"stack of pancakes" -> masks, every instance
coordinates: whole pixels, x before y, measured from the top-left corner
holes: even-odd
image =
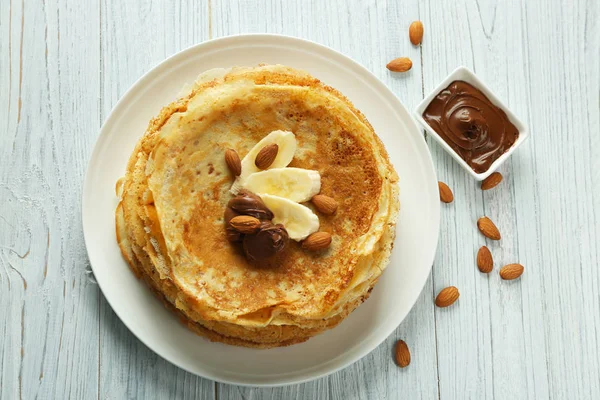
[[[153,119],[132,153],[125,176],[117,182],[117,194],[120,199],[116,212],[117,239],[123,255],[133,270],[193,331],[212,340],[240,346],[267,348],[298,343],[336,325],[365,300],[388,262],[395,234],[395,223],[399,207],[397,177],[383,146],[365,117],[342,95],[304,72],[278,65],[212,70],[200,76],[181,98],[167,106]],[[332,233],[332,245],[325,251],[309,252],[301,248],[300,243],[290,241],[284,251],[273,258],[259,263],[248,261],[239,246],[226,240],[223,218],[225,208],[232,196],[229,190],[233,181],[224,159],[225,149],[234,148],[242,157],[259,141],[273,130],[292,131],[296,136],[298,148],[290,166],[315,170],[321,174],[321,192],[337,200],[339,207],[336,215],[321,215],[307,202],[320,219],[320,230]]]

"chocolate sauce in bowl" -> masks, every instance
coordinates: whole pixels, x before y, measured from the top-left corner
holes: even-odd
[[[488,170],[492,163],[508,150],[515,142],[519,135],[519,131],[509,120],[505,112],[494,104],[478,89],[464,81],[454,81],[434,98],[423,113],[423,118],[444,141],[477,173],[482,173]]]

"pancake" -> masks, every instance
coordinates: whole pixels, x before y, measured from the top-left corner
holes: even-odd
[[[175,309],[192,330],[212,340],[249,347],[274,347],[300,342],[338,324],[366,298],[387,264],[394,238],[396,216],[399,208],[397,178],[383,146],[366,119],[344,96],[303,72],[281,66],[261,66],[204,73],[183,97],[165,108],[151,123],[132,154],[126,173],[117,190],[121,200],[116,212],[117,238],[124,257],[133,269],[171,309]],[[274,129],[290,131],[296,135],[298,149],[290,166],[315,170],[321,174],[321,191],[339,200],[339,208],[334,216],[318,214],[322,230],[332,234],[332,244],[326,252],[310,253],[292,240],[281,254],[265,262],[250,262],[239,248],[226,240],[222,213],[231,197],[229,190],[233,181],[223,157],[226,148],[235,148],[241,156]]]

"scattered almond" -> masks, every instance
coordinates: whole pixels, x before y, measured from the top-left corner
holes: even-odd
[[[500,240],[501,236],[499,231],[495,224],[487,217],[481,217],[477,222],[478,229],[480,230],[483,235],[490,239],[495,240]]]
[[[460,294],[457,288],[453,286],[444,288],[440,291],[435,300],[436,306],[441,307],[447,307],[451,305],[459,298]]]
[[[515,263],[511,264],[509,264],[502,267],[499,273],[501,278],[504,280],[512,280],[518,278],[522,275],[524,271],[524,267],[521,264]]]
[[[332,238],[330,234],[326,232],[315,232],[307,237],[302,243],[302,248],[310,251],[314,251],[323,249],[327,248],[331,244]]]
[[[318,194],[314,196],[311,200],[315,207],[322,213],[327,215],[331,215],[335,213],[338,207],[337,201],[330,197],[325,195]]]
[[[481,182],[481,189],[484,190],[488,190],[493,188],[499,184],[503,179],[503,178],[502,174],[498,172],[494,172]]]
[[[488,247],[482,246],[479,250],[477,256],[477,265],[479,270],[483,273],[488,273],[492,271],[493,267],[493,260],[492,255]]]
[[[397,340],[395,348],[395,358],[396,362],[399,367],[404,368],[410,364],[411,358],[410,352],[408,347],[404,340]]]
[[[233,174],[235,176],[239,176],[241,173],[241,162],[239,157],[236,151],[232,149],[227,149],[225,153],[225,160],[228,167]]]
[[[423,25],[421,21],[416,21],[412,22],[409,28],[409,36],[410,40],[413,45],[417,45],[421,43],[423,36],[424,30]]]
[[[229,223],[232,228],[241,233],[248,234],[253,233],[257,231],[261,224],[260,220],[254,217],[245,215],[241,215],[232,218]]]
[[[276,157],[278,153],[278,145],[273,143],[273,144],[268,145],[261,149],[257,155],[255,161],[255,165],[260,169],[266,169],[272,164]]]
[[[404,57],[400,57],[402,58],[397,58],[389,62],[386,66],[387,69],[394,72],[405,72],[411,69],[412,67],[412,62],[410,58]]]
[[[439,181],[438,184],[439,188],[440,200],[445,203],[451,203],[454,199],[452,190],[450,189],[448,185],[443,182]]]

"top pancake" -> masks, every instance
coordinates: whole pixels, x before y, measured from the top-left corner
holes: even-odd
[[[160,222],[145,230],[157,237],[156,258],[163,257],[166,263],[157,269],[169,276],[179,291],[178,306],[191,310],[205,320],[224,321],[246,326],[257,326],[289,324],[302,325],[303,321],[329,318],[340,312],[344,305],[363,295],[385,267],[391,250],[395,221],[398,209],[397,177],[380,142],[369,123],[342,95],[305,73],[284,66],[260,66],[252,68],[234,68],[198,82],[187,96],[166,108],[153,122],[138,147],[135,163],[130,161],[130,170],[135,170],[135,164],[145,165],[146,183],[155,206],[146,211],[146,220]],[[281,255],[262,264],[250,263],[237,246],[226,241],[222,214],[231,196],[229,192],[233,179],[224,161],[225,150],[232,147],[243,157],[259,140],[275,129],[290,131],[296,135],[298,149],[290,166],[317,170],[321,175],[321,192],[337,200],[340,206],[334,216],[319,214],[321,230],[332,233],[333,241],[327,252],[308,253],[292,240]]]

